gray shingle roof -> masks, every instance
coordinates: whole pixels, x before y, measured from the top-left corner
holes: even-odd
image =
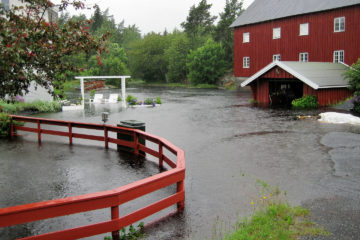
[[[271,63],[256,73],[241,84],[242,87],[246,86],[258,78],[274,67],[277,66],[283,69],[303,82],[315,89],[328,88],[348,87],[348,82],[344,78],[343,74],[349,67],[340,63],[318,62],[307,62],[277,61]]]
[[[360,4],[360,0],[255,0],[229,27],[235,27],[267,21],[296,15],[300,15],[315,12],[317,12]]]

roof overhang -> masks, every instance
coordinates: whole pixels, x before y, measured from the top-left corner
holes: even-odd
[[[274,61],[266,66],[262,69],[250,77],[242,83],[241,84],[242,88],[248,85],[275,67],[279,67],[293,76],[306,84],[316,90],[320,89],[335,88],[344,88],[350,86],[347,84],[325,85],[320,85],[310,78],[305,76],[302,72],[291,67],[285,62],[278,61]],[[303,64],[310,64],[307,62]],[[347,66],[346,64],[343,65]],[[297,63],[300,64],[302,63]],[[330,63],[325,63],[328,64]]]

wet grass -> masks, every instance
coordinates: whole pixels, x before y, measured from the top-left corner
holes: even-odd
[[[236,224],[235,231],[224,238],[227,240],[265,240],[269,239],[284,240],[297,239],[302,236],[312,235],[311,236],[325,235],[327,234],[323,229],[318,227],[313,223],[305,219],[309,213],[307,209],[300,207],[292,207],[285,203],[286,204],[275,204],[269,205],[267,209],[258,211],[249,219],[246,218],[242,221]]]
[[[309,210],[302,207],[292,207],[286,200],[286,192],[282,192],[277,188],[272,187],[265,182],[258,179],[258,184],[262,187],[261,195],[257,200],[253,200],[250,204],[254,207],[254,214],[249,218],[245,218],[241,221],[238,221],[230,233],[225,234],[224,240],[265,240],[269,239],[280,240],[292,240],[298,239],[302,236],[312,236],[327,235],[329,234],[325,230],[314,223],[308,220]]]
[[[135,80],[127,82],[128,86],[133,86],[152,87],[160,87],[187,88],[206,89],[218,89],[218,86],[213,84],[200,84],[196,85],[180,83],[146,83],[145,81],[139,80]]]
[[[60,102],[54,101],[48,102],[44,101],[24,102],[19,102],[9,103],[0,100],[0,110],[3,112],[10,114],[15,114],[19,112],[32,112],[36,113],[45,112],[57,112],[61,111],[61,106]]]

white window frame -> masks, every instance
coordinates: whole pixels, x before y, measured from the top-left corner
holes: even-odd
[[[248,56],[244,57],[243,58],[243,68],[250,68],[250,57]]]
[[[343,16],[344,17],[340,17],[334,18],[334,32],[345,32],[345,17]]]
[[[344,62],[344,50],[335,50],[333,54],[333,62],[336,63]]]
[[[273,57],[273,61],[281,61],[281,55],[279,54],[274,54]]]
[[[281,27],[276,27],[278,28],[273,28],[273,39],[280,39],[281,37]]]
[[[302,62],[308,62],[309,58],[309,56],[308,52],[301,52],[303,53],[299,53],[299,61]]]
[[[244,33],[243,34],[243,43],[247,43],[250,42],[250,33],[248,32]]]
[[[299,29],[299,36],[305,36],[309,35],[309,23],[302,23],[304,24],[300,24]]]

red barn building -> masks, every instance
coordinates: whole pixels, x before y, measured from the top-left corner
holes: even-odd
[[[254,100],[264,105],[275,104],[279,99],[291,101],[291,99],[307,95],[316,95],[320,106],[336,103],[352,95],[347,88],[348,85],[341,76],[347,69],[343,65],[352,65],[360,56],[360,0],[255,0],[238,18],[231,26],[234,30],[234,75],[243,80],[242,86],[251,86]],[[335,76],[327,73],[332,71],[336,71]]]

